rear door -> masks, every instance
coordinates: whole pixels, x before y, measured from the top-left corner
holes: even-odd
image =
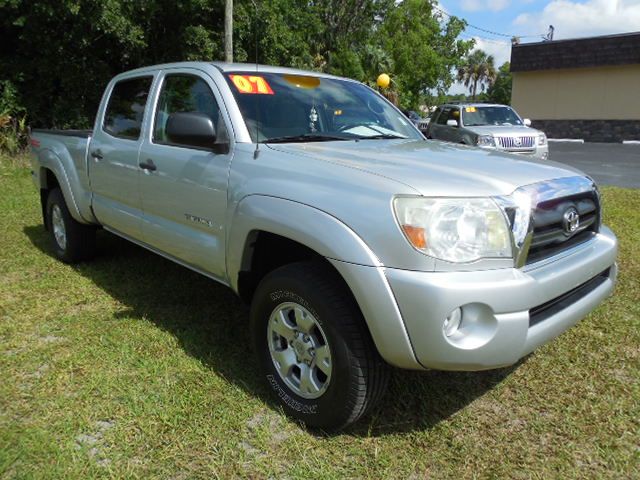
[[[225,223],[228,175],[231,153],[229,121],[216,85],[208,75],[198,70],[185,68],[163,71],[159,79],[153,116],[149,117],[149,127],[142,145],[140,162],[154,167],[141,170],[140,187],[144,212],[143,229],[144,239],[146,243],[189,265],[221,279],[226,278],[225,257]],[[175,144],[167,137],[166,128],[169,115],[182,112],[199,112],[210,116],[216,128],[218,148],[205,149],[187,144]]]
[[[102,115],[97,121],[89,148],[89,167],[91,187],[93,194],[93,208],[97,219],[104,225],[118,232],[136,239],[141,239],[142,235],[141,223],[142,215],[139,176],[138,157],[141,144],[142,127],[148,99],[154,77],[150,75],[123,78],[109,86],[110,90]]]

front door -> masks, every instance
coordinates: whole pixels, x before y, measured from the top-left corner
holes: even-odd
[[[139,190],[139,175],[138,158],[141,141],[142,124],[153,76],[127,78],[117,81],[111,90],[102,119],[97,121],[89,147],[89,175],[93,197],[92,205],[97,219],[103,225],[133,238],[140,239],[142,235],[141,222],[142,214]]]
[[[228,120],[219,107],[218,89],[205,73],[187,69],[163,71],[156,97],[155,116],[149,120],[150,127],[141,147],[140,163],[148,167],[141,170],[140,183],[144,214],[143,223],[143,236],[146,243],[189,265],[221,279],[226,277],[225,258],[225,221],[229,164],[231,160]],[[206,149],[186,144],[176,144],[167,134],[166,127],[170,114],[182,112],[195,112],[207,114],[212,120],[217,132],[216,146]]]

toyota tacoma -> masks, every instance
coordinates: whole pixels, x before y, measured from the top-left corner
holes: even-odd
[[[102,228],[232,288],[250,307],[251,340],[265,383],[288,414],[314,428],[337,430],[354,422],[370,411],[385,392],[391,366],[404,369],[481,370],[509,366],[577,323],[612,293],[616,279],[617,238],[602,222],[601,198],[592,179],[571,167],[499,152],[430,141],[382,95],[359,82],[314,72],[256,65],[188,62],[142,68],[117,75],[106,88],[91,131],[34,130],[31,135],[33,175],[54,254],[64,262],[86,261],[94,254],[96,230]]]

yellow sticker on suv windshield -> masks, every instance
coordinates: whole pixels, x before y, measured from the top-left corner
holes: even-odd
[[[240,93],[249,94],[262,94],[273,95],[274,93],[266,79],[262,76],[242,75],[229,75],[229,77]]]
[[[476,108],[474,107],[466,107],[465,110],[467,113],[472,113],[476,112]]]

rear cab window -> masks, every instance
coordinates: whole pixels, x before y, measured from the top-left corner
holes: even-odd
[[[121,80],[116,83],[112,90],[105,112],[102,128],[106,133],[115,137],[132,140],[138,140],[141,132],[145,109],[149,93],[153,78],[152,76],[146,76]]]

